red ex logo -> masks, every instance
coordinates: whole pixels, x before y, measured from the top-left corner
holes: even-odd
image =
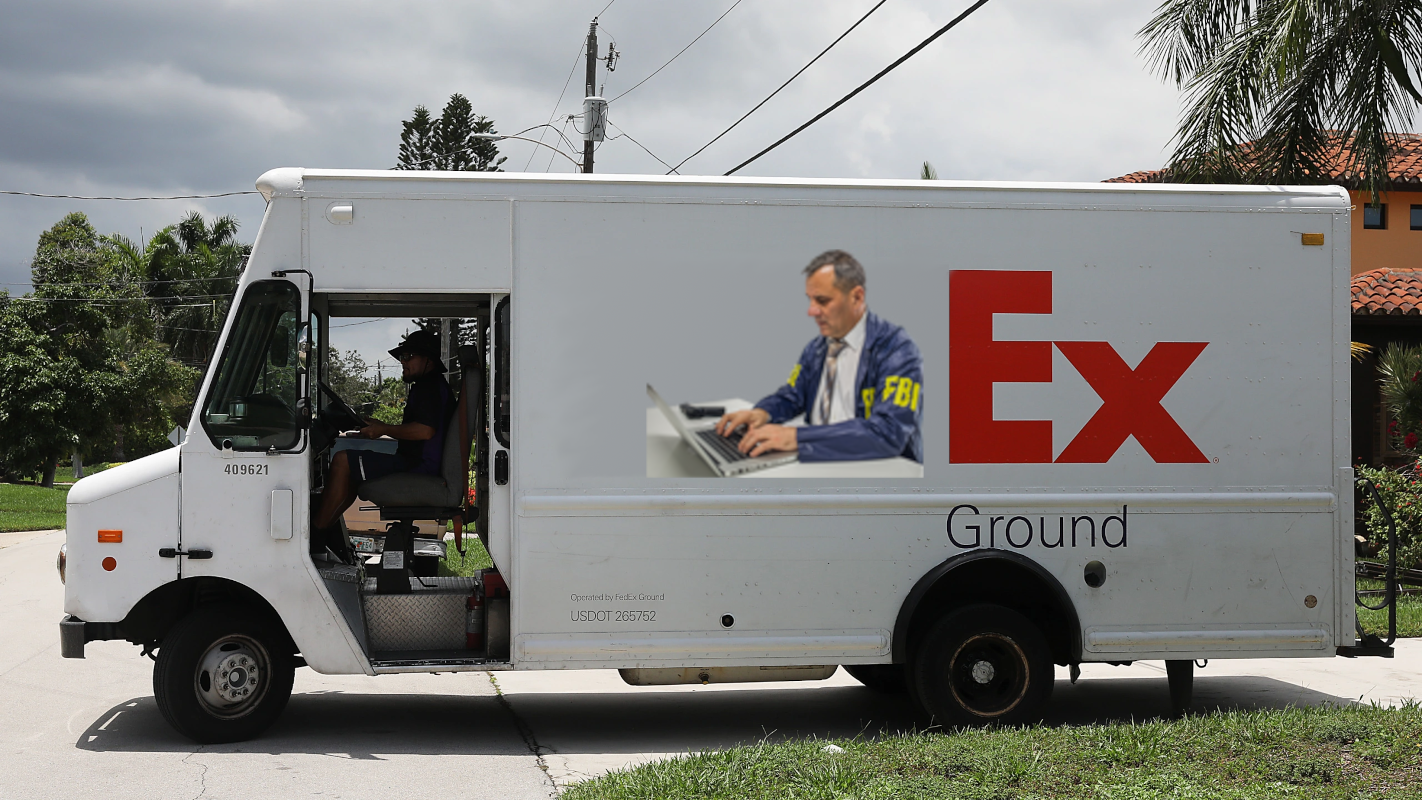
[[[1056,346],[1103,400],[1102,405],[1056,459],[1057,463],[1106,463],[1131,435],[1157,463],[1199,463],[1209,461],[1160,403],[1163,398],[1206,347],[1207,342],[1159,342],[1133,371],[1108,342],[995,341],[992,337],[992,316],[997,313],[1052,313],[1052,272],[1043,271],[954,270],[950,272],[950,461],[954,463],[1052,463],[1052,422],[1048,420],[994,420],[992,410],[994,382],[1052,382],[1052,345]]]

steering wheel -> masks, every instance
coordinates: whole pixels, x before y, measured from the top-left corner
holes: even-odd
[[[365,427],[366,423],[359,413],[323,382],[319,382],[321,393],[331,402],[327,409],[329,423],[339,431],[357,430]]]

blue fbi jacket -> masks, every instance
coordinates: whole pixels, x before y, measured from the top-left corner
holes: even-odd
[[[855,417],[832,425],[806,425],[796,430],[801,462],[880,459],[901,456],[923,463],[923,447],[920,427],[922,415],[922,360],[919,350],[902,328],[866,311],[866,334],[855,383]],[[828,345],[826,337],[818,336],[805,347],[786,384],[754,406],[770,414],[770,422],[778,424],[803,413],[807,416],[817,394]]]

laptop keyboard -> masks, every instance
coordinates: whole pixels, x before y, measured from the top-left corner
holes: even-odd
[[[706,446],[724,461],[730,463],[748,459],[748,456],[740,452],[737,447],[743,435],[743,430],[738,430],[727,437],[716,433],[714,429],[703,429],[696,431],[697,435]]]

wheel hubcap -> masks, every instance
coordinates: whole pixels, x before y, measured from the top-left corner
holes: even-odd
[[[199,659],[195,677],[195,690],[202,703],[209,712],[221,717],[237,717],[249,712],[266,693],[270,668],[270,658],[260,643],[248,637],[235,635],[220,639],[212,644]]]
[[[983,633],[972,636],[962,643],[950,661],[948,681],[955,699],[961,707],[977,716],[990,719],[1006,714],[1016,707],[1026,695],[1029,681],[1029,665],[1025,654],[1019,645],[1009,637],[998,633]]]
[[[973,664],[970,673],[974,681],[981,685],[989,684],[997,672],[992,663],[986,660],[981,660]]]

